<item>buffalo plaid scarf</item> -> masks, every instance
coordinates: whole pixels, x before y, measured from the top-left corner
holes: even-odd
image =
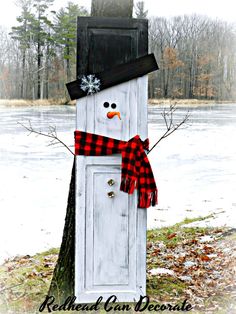
[[[138,135],[137,135],[128,141],[124,141],[111,138],[95,134],[88,133],[76,130],[75,133],[75,155],[95,156],[116,154],[121,152],[122,158],[122,162],[121,181],[120,190],[132,195],[135,188],[137,188],[139,193],[139,199],[138,206],[141,208],[147,208],[151,206],[155,206],[157,203],[157,189],[151,167],[144,149],[148,150],[149,143],[148,139],[143,142]]]

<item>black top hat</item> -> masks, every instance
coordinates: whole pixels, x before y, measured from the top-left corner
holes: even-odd
[[[118,65],[108,70],[101,72],[93,74],[88,75],[84,75],[80,77],[76,80],[66,84],[71,100],[78,99],[83,97],[100,91],[105,89],[136,78],[147,74],[153,71],[158,70],[158,66],[155,59],[154,54],[150,54],[143,57],[138,58],[133,61],[126,63]]]

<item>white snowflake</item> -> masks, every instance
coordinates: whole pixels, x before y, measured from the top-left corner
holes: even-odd
[[[99,79],[94,76],[96,75],[90,74],[92,75],[82,76],[81,81],[80,87],[85,93],[87,90],[87,95],[90,95],[94,93],[99,91],[100,90],[100,86],[101,84]]]

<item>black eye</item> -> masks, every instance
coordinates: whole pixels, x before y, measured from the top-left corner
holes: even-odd
[[[114,103],[112,103],[111,106],[112,109],[115,109],[116,108],[116,104]]]
[[[109,103],[108,102],[104,102],[103,106],[106,108],[110,107],[109,106]]]

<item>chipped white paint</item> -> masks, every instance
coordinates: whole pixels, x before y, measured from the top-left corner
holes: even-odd
[[[117,154],[112,156],[76,157],[76,246],[75,269],[75,294],[78,302],[95,302],[99,296],[108,297],[115,294],[120,302],[138,300],[140,295],[145,295],[146,291],[146,209],[137,208],[137,193],[130,195],[119,190],[121,173],[121,156]],[[128,140],[138,133],[144,140],[147,136],[147,76],[130,81],[83,98],[77,101],[77,129],[123,140]],[[116,116],[112,119],[107,119],[107,112],[113,109],[103,107],[104,102],[115,103],[117,106],[115,110],[120,112],[121,120]],[[110,187],[107,183],[110,178],[116,183]],[[116,194],[110,199],[107,193],[112,191]]]

